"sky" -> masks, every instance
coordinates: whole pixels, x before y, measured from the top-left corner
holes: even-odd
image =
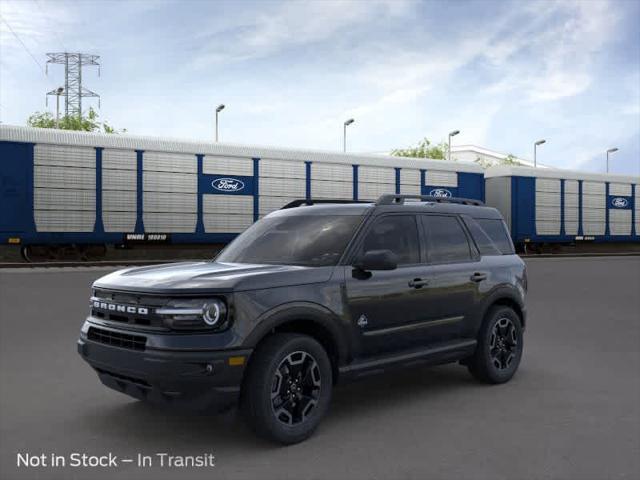
[[[223,102],[227,107],[220,115],[220,141],[329,150],[341,150],[343,121],[352,117],[356,122],[348,128],[348,151],[383,152],[414,145],[424,137],[436,142],[446,140],[448,131],[461,130],[453,144],[474,144],[531,160],[534,140],[547,139],[538,150],[538,161],[549,166],[603,172],[607,148],[620,148],[611,157],[611,173],[640,175],[640,0],[528,1],[332,1],[112,1],[0,0],[0,122],[22,126],[31,112],[55,109],[54,98],[45,108],[45,94],[63,83],[63,66],[51,64],[45,76],[46,52],[72,51],[100,55],[101,76],[94,67],[83,70],[83,85],[101,95],[100,118],[133,134],[211,140],[214,134],[214,107]]]

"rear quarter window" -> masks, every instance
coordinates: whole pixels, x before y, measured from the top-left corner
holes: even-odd
[[[483,219],[466,217],[465,222],[467,225],[482,255],[509,255],[515,253],[514,247],[505,224],[502,219]]]

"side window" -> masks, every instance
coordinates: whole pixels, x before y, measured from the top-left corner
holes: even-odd
[[[430,263],[451,263],[469,261],[471,260],[471,255],[470,246],[465,232],[461,224],[457,218],[453,216],[427,215],[422,215],[421,217],[426,233],[427,246]]]
[[[506,225],[504,223],[501,219],[476,219],[476,221],[500,251],[503,254],[507,255],[515,253],[512,241],[507,231]]]
[[[373,250],[389,250],[397,255],[399,265],[419,263],[419,239],[415,217],[411,215],[393,215],[380,218],[375,221],[372,227],[367,233],[363,243],[362,252]]]
[[[472,217],[463,216],[464,221],[479,250],[481,255],[503,255],[499,248],[495,245],[493,241],[477,222]]]

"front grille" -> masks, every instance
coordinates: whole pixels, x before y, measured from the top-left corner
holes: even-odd
[[[144,351],[146,347],[146,337],[107,330],[94,327],[90,327],[87,335],[89,340],[104,344],[133,350]]]
[[[100,289],[95,289],[93,297],[91,299],[91,316],[103,320],[120,323],[128,324],[131,328],[135,328],[161,330],[169,330],[164,324],[164,319],[154,313],[156,308],[164,306],[168,298],[149,295],[131,294]],[[144,313],[116,310],[115,305],[122,307],[143,307],[147,311]]]

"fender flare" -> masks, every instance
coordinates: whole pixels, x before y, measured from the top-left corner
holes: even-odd
[[[314,323],[328,332],[335,346],[339,366],[343,364],[348,357],[349,348],[346,333],[338,316],[325,306],[311,302],[293,302],[279,305],[265,312],[256,319],[256,326],[243,343],[243,348],[255,348],[261,340],[267,336],[273,329],[292,321],[302,321]]]
[[[495,288],[492,292],[488,293],[484,301],[481,318],[483,321],[490,307],[501,300],[508,300],[516,304],[522,312],[521,319],[523,328],[525,327],[526,319],[526,307],[521,297],[517,291],[515,291],[514,287],[502,285]]]

